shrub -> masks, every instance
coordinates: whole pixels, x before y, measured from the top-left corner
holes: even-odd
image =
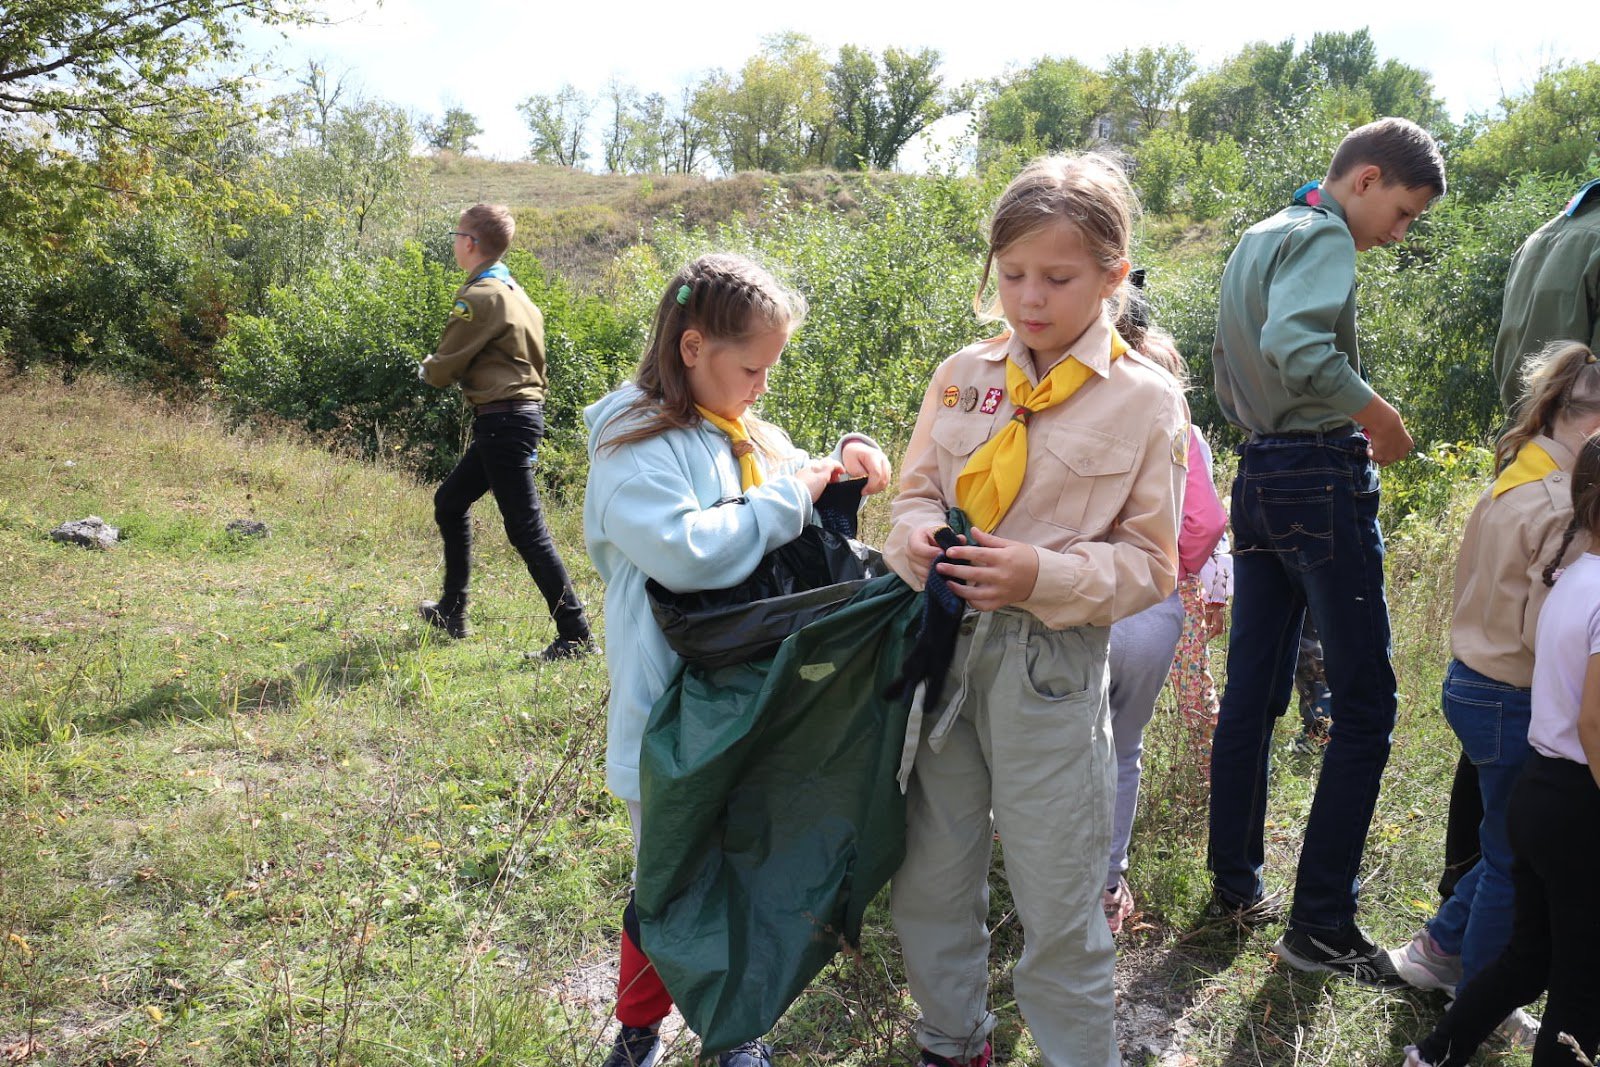
[[[314,273],[299,286],[271,290],[262,315],[240,317],[223,345],[223,393],[240,411],[267,410],[357,445],[368,453],[398,454],[431,477],[444,473],[456,461],[466,433],[467,413],[456,390],[436,390],[416,379],[417,364],[434,350],[463,275],[410,244],[397,256],[365,263],[351,259],[331,270]],[[611,381],[614,365],[634,350],[634,333],[599,298],[577,295],[526,253],[514,250],[505,258],[509,268],[544,314],[551,387],[546,408],[546,469],[571,476],[572,464],[559,462],[561,451],[582,450],[581,407]]]
[[[229,282],[202,257],[176,221],[146,214],[108,230],[94,257],[62,263],[57,273],[44,277],[0,278],[7,292],[5,326],[0,328],[0,344],[19,366],[40,363],[60,365],[69,376],[90,368],[125,380],[150,382],[160,386],[192,386],[213,378],[216,370],[212,350],[226,330],[232,301]]]

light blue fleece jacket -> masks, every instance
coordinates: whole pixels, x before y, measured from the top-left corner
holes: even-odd
[[[738,467],[727,436],[706,422],[609,449],[603,441],[636,420],[626,411],[640,394],[629,382],[585,409],[590,465],[584,505],[584,533],[589,554],[605,586],[605,646],[611,689],[608,717],[607,786],[622,801],[640,800],[639,763],[644,729],[653,704],[666,689],[680,662],[652,617],[644,586],[650,577],[677,593],[730,587],[749,576],[765,553],[797,537],[814,512],[810,494],[793,473],[810,461],[806,453],[795,448],[781,464],[763,463],[764,484],[743,491]],[[717,504],[742,497],[744,502]]]

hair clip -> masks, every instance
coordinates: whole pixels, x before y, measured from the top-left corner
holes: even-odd
[[[676,295],[676,302],[681,306],[686,306],[690,298],[692,290],[690,284],[683,284],[678,289]]]

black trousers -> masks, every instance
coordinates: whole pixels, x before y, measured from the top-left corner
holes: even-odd
[[[541,409],[534,407],[516,411],[479,415],[473,421],[471,443],[434,495],[435,518],[443,540],[445,569],[441,610],[451,614],[466,604],[470,572],[471,529],[468,514],[470,507],[488,491],[494,494],[509,541],[520,554],[546,602],[561,638],[588,639],[589,624],[545,523],[533,475],[533,462],[545,429]]]
[[[1459,991],[1457,1000],[1436,1029],[1418,1046],[1424,1060],[1438,1067],[1460,1067],[1512,1010],[1530,1003],[1542,992],[1549,992],[1533,1059],[1534,1067],[1572,1067],[1579,1062],[1570,1048],[1557,1042],[1560,1034],[1568,1032],[1591,1059],[1600,1045],[1600,983],[1594,972],[1600,955],[1600,907],[1596,904],[1600,879],[1600,793],[1587,765],[1532,753],[1513,791],[1508,814],[1508,828],[1513,854],[1515,905],[1511,942],[1499,958]]]

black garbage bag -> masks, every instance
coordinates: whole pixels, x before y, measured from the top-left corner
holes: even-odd
[[[924,598],[892,574],[864,583],[844,606],[784,639],[774,658],[715,668],[687,665],[654,707],[644,738],[641,765],[643,820],[635,897],[644,949],[686,1020],[710,1053],[764,1035],[842,945],[857,945],[866,907],[899,866],[904,851],[905,803],[896,780],[908,714],[907,704],[883,696],[916,639]]]
[[[675,593],[652,579],[645,583],[654,618],[674,651],[689,664],[710,669],[772,656],[784,638],[847,603],[868,580],[890,573],[878,551],[854,539],[854,508],[859,505],[861,479],[829,486],[818,508],[828,527],[807,524],[798,538],[766,554],[749,577],[738,584],[722,589]],[[720,506],[742,506],[737,499]]]

